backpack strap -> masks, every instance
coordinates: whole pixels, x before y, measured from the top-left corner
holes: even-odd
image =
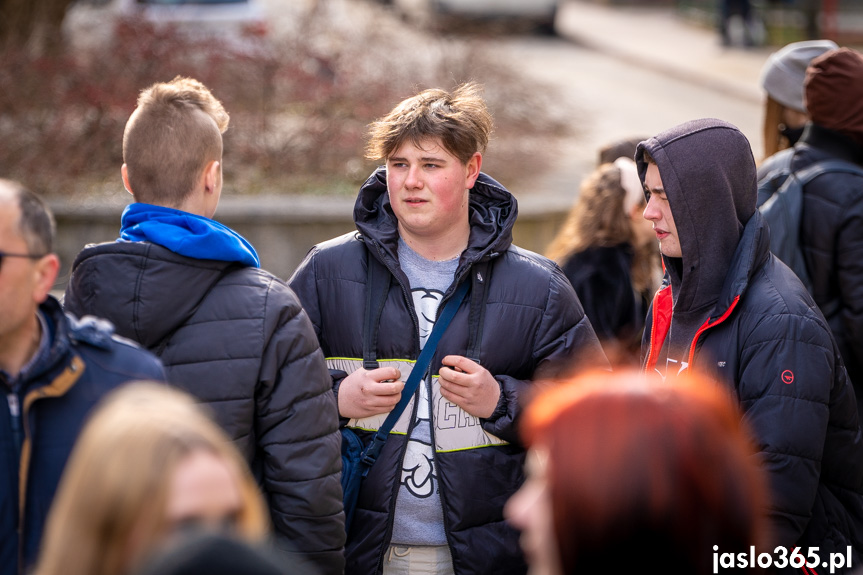
[[[857,175],[863,177],[863,167],[844,160],[833,159],[816,162],[809,166],[794,173],[795,178],[800,182],[801,188],[817,177],[825,173],[848,173]]]
[[[391,274],[379,260],[371,254],[368,245],[366,250],[367,260],[366,304],[365,308],[363,342],[363,367],[368,370],[375,369],[379,367],[376,355],[379,323],[387,297],[391,280]]]
[[[438,317],[432,330],[421,352],[414,365],[402,391],[399,402],[388,415],[375,434],[372,441],[362,454],[363,476],[367,474],[381,452],[390,432],[415,393],[429,366],[438,344],[461,304],[470,286],[470,282],[464,280],[456,290],[452,297],[447,301]]]
[[[759,180],[756,206],[760,207],[779,189],[792,172],[791,164],[797,149],[792,147],[781,151],[773,156],[773,163],[775,164],[772,170]]]

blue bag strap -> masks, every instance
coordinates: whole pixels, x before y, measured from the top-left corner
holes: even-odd
[[[447,301],[434,326],[408,378],[402,391],[400,400],[377,431],[372,441],[363,454],[361,460],[364,466],[363,477],[367,474],[381,452],[390,432],[413,396],[429,365],[443,334],[459,308],[470,286],[471,281],[463,281],[459,286],[451,299]]]

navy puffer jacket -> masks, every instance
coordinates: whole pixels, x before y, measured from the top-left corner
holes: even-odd
[[[124,383],[135,380],[165,381],[165,372],[158,359],[132,342],[113,336],[113,327],[106,322],[91,317],[79,319],[64,314],[58,302],[52,296],[39,306],[47,324],[50,338],[48,352],[38,357],[13,390],[5,376],[0,373],[0,385],[7,400],[0,409],[0,575],[14,575],[27,572],[36,561],[47,516],[64,468],[79,434],[88,416],[104,395]],[[19,450],[12,436],[14,410],[19,414],[23,440]]]
[[[430,406],[445,528],[456,574],[519,574],[527,571],[515,531],[502,517],[503,505],[524,481],[524,449],[518,439],[517,424],[523,398],[535,378],[556,377],[580,365],[605,362],[604,354],[572,288],[560,269],[546,258],[511,245],[511,235],[517,212],[516,200],[497,182],[482,173],[470,193],[470,235],[468,248],[461,254],[454,282],[443,296],[442,307],[461,281],[472,281],[474,266],[483,260],[490,263],[479,360],[499,382],[503,393],[496,411],[487,419],[478,419],[440,398]],[[313,323],[334,376],[335,390],[344,376],[362,366],[364,313],[368,257],[377,258],[393,276],[381,318],[376,352],[382,366],[397,365],[405,379],[419,353],[419,333],[409,283],[397,259],[398,229],[387,195],[385,170],[381,167],[361,187],[354,214],[358,230],[314,247],[289,282],[300,298]],[[347,573],[367,575],[381,572],[384,554],[392,534],[392,518],[401,465],[409,431],[403,415],[362,486],[346,549]],[[448,328],[431,362],[431,374],[437,374],[443,357],[449,354],[467,355],[471,313],[468,295]],[[367,441],[386,416],[382,415],[348,423]],[[434,388],[428,397],[441,398]]]
[[[854,393],[839,353],[826,322],[810,295],[791,270],[769,252],[769,236],[761,213],[756,211],[745,227],[727,275],[721,296],[690,349],[689,369],[695,369],[725,383],[739,401],[756,440],[757,453],[770,481],[772,497],[768,510],[776,543],[788,547],[819,547],[819,556],[826,559],[830,553],[845,553],[851,545],[853,567],[863,562],[863,444]],[[667,332],[672,288],[666,285],[655,298],[644,329],[648,369]]]
[[[171,383],[187,391],[206,404],[246,458],[263,489],[280,546],[293,554],[295,571],[311,567],[312,572],[339,573],[343,567],[344,530],[340,478],[340,441],[337,412],[325,363],[312,328],[294,293],[279,279],[263,270],[222,261],[193,259],[148,242],[113,242],[86,247],[76,258],[65,298],[65,307],[72,312],[98,315],[112,320],[120,334],[160,353]]]

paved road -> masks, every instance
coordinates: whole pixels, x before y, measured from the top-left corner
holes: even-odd
[[[735,97],[697,83],[674,78],[574,44],[561,38],[517,37],[497,41],[501,51],[506,53],[525,75],[537,78],[559,88],[562,100],[573,110],[572,120],[575,133],[559,152],[558,168],[541,178],[549,202],[570,199],[581,178],[594,167],[599,147],[615,139],[643,135],[652,135],[681,122],[700,117],[717,117],[737,125],[753,143],[756,158],[761,152],[760,126],[762,121],[760,106],[748,98]]]

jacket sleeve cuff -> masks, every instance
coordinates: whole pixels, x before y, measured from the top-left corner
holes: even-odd
[[[330,369],[329,372],[333,382],[333,392],[335,397],[337,410],[338,408],[338,395],[340,386],[345,377],[347,377],[347,373],[342,370],[336,370]],[[346,426],[350,419],[343,417],[339,414],[339,428]]]
[[[507,413],[507,401],[504,389],[500,381],[496,379],[497,382],[500,388],[500,393],[498,402],[496,407],[492,414],[488,418],[484,418],[489,422],[495,422]]]

